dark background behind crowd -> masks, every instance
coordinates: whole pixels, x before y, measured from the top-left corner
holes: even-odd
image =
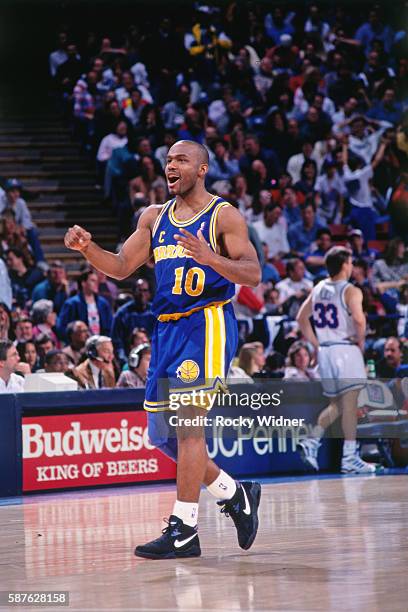
[[[352,281],[362,289],[368,322],[366,359],[375,362],[377,376],[392,378],[406,373],[408,326],[408,162],[408,50],[407,3],[285,2],[154,3],[96,2],[60,4],[38,3],[34,6],[17,2],[3,6],[0,58],[6,91],[23,94],[29,112],[47,99],[81,147],[83,158],[95,164],[95,185],[105,211],[109,209],[119,245],[132,231],[144,206],[167,200],[164,166],[168,148],[179,138],[191,139],[206,145],[210,154],[208,189],[235,205],[247,220],[249,233],[262,265],[262,283],[255,290],[237,287],[234,303],[240,329],[240,352],[230,374],[237,379],[277,376],[307,380],[318,377],[310,348],[301,338],[294,318],[313,285],[326,275],[324,256],[333,244],[347,244],[353,251],[354,267]],[[119,385],[144,386],[150,351],[148,344],[154,321],[149,308],[155,290],[153,264],[148,264],[130,280],[126,291],[102,274],[84,265],[75,280],[68,280],[62,261],[44,261],[41,238],[24,197],[24,184],[0,172],[0,256],[0,340],[11,339],[32,371],[68,371],[85,387]]]

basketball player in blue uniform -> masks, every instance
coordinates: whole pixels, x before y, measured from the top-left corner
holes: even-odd
[[[153,310],[158,320],[152,339],[152,354],[146,387],[145,408],[148,412],[149,434],[152,442],[177,462],[177,499],[163,536],[135,549],[136,556],[159,559],[200,556],[201,552],[197,529],[198,503],[201,484],[205,484],[209,492],[220,501],[221,511],[233,519],[241,548],[249,549],[257,534],[260,485],[254,482],[238,482],[217,467],[207,454],[204,427],[177,427],[177,439],[167,437],[164,416],[170,407],[168,388],[160,382],[166,380],[171,391],[204,390],[208,393],[215,392],[225,379],[237,346],[237,327],[231,303],[235,283],[255,287],[260,282],[261,272],[256,253],[248,238],[247,226],[242,216],[234,207],[207,192],[204,182],[209,163],[206,147],[191,141],[178,141],[169,150],[165,172],[171,199],[162,206],[151,205],[142,213],[136,230],[124,244],[118,254],[107,252],[93,242],[90,233],[77,225],[69,229],[65,237],[65,246],[80,251],[93,266],[116,279],[126,278],[153,256],[158,289],[153,304]],[[206,415],[206,407],[192,403],[188,406],[180,406],[177,411],[178,420]]]
[[[319,371],[324,394],[330,399],[330,404],[320,415],[311,437],[300,441],[298,447],[304,462],[318,472],[319,467],[317,457],[324,431],[341,414],[344,437],[343,452],[341,468],[342,473],[365,474],[375,473],[376,469],[375,465],[363,461],[358,453],[356,441],[358,398],[361,389],[365,387],[367,377],[363,358],[366,326],[366,321],[362,306],[362,291],[349,282],[353,267],[351,251],[345,247],[335,246],[328,251],[324,260],[330,277],[319,282],[302,305],[297,316],[299,326],[306,339],[310,341],[317,351]]]

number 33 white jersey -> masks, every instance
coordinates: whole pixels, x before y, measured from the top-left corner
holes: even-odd
[[[327,346],[339,344],[350,344],[350,338],[355,336],[355,329],[352,317],[346,305],[344,298],[345,290],[349,285],[348,281],[333,281],[329,279],[325,279],[318,283],[312,290],[312,316],[316,335],[320,345]]]

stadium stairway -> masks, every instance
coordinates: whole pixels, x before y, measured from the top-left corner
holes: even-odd
[[[40,234],[40,238],[48,263],[55,259],[60,259],[66,264],[68,274],[71,278],[77,272],[82,259],[80,255],[65,248],[63,240],[66,229],[75,223],[83,226],[92,233],[95,240],[105,248],[114,250],[117,242],[116,227],[109,205],[103,203],[102,192],[95,187],[95,163],[87,159],[81,154],[79,144],[72,140],[70,130],[64,127],[62,120],[55,114],[36,114],[31,117],[26,115],[10,116],[3,111],[0,115],[0,176],[2,180],[6,178],[16,178],[23,183],[23,196],[26,200]]]

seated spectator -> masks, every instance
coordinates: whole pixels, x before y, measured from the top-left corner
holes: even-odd
[[[273,351],[266,356],[264,367],[258,372],[254,374],[254,379],[261,378],[272,378],[272,379],[284,377],[284,373],[285,359],[284,355],[277,351]]]
[[[205,121],[204,113],[195,106],[190,106],[186,111],[184,115],[184,123],[180,127],[178,131],[178,138],[184,140],[192,140],[201,144],[203,144],[205,139],[204,120]]]
[[[97,159],[98,175],[99,184],[104,185],[106,165],[112,155],[113,149],[124,147],[128,141],[127,135],[128,127],[125,121],[119,121],[116,126],[115,130],[104,137],[99,146],[96,158]]]
[[[19,393],[24,391],[24,378],[16,373],[20,359],[18,352],[11,340],[0,340],[0,394],[11,393]]]
[[[373,269],[373,281],[376,287],[380,292],[389,294],[393,299],[397,301],[399,297],[398,289],[408,280],[408,264],[405,259],[405,246],[403,241],[399,238],[393,238],[389,243],[383,257],[374,262]]]
[[[310,250],[312,244],[316,239],[318,230],[323,228],[324,226],[317,216],[315,206],[311,199],[308,199],[301,207],[301,221],[291,226],[288,232],[288,237],[291,253],[296,256],[300,257],[304,257],[306,253]]]
[[[134,87],[130,93],[130,103],[127,104],[124,110],[124,114],[126,118],[130,121],[131,125],[135,128],[139,125],[141,114],[147,103],[143,98],[140,89]]]
[[[357,115],[358,105],[358,101],[356,97],[350,97],[340,108],[333,116],[333,126],[332,130],[335,135],[348,134],[350,133],[349,122]]]
[[[251,384],[253,381],[253,375],[256,373],[261,371],[265,363],[264,348],[261,342],[251,342],[243,345],[240,350],[238,358],[238,366],[232,366],[228,375],[228,379],[238,379],[243,382]]]
[[[86,352],[87,358],[82,363],[71,370],[69,374],[76,380],[81,388],[86,389],[114,388],[116,384],[114,366],[113,367],[114,355],[113,347],[110,337],[99,335],[94,335],[87,340],[86,347]]]
[[[0,340],[3,341],[7,340],[12,339],[12,325],[11,312],[7,305],[3,302],[0,302]]]
[[[349,241],[349,247],[352,251],[353,259],[366,261],[370,265],[372,265],[376,257],[377,252],[373,249],[368,248],[365,244],[364,237],[362,231],[358,229],[353,229],[348,233]]]
[[[281,173],[280,163],[275,153],[271,151],[267,152],[261,149],[259,138],[253,134],[247,134],[245,138],[244,145],[245,153],[239,160],[239,165],[241,173],[245,175],[248,185],[250,191],[259,190],[265,186],[269,187],[271,178],[277,179]]]
[[[387,87],[384,92],[381,100],[376,100],[367,113],[367,117],[380,121],[386,121],[395,125],[399,123],[402,119],[403,114],[402,109],[402,105],[395,100],[395,90],[391,87]]]
[[[156,148],[154,152],[154,156],[156,160],[158,160],[161,166],[163,171],[164,171],[167,161],[167,155],[169,150],[177,140],[177,134],[175,130],[166,129],[163,139],[163,145]]]
[[[408,340],[408,284],[406,284],[401,287],[400,292],[400,302],[397,306],[397,311],[399,315],[398,326],[398,337]]]
[[[12,290],[11,283],[8,271],[5,263],[0,256],[0,303],[5,303],[10,310],[12,307]]]
[[[52,339],[49,335],[45,333],[40,333],[35,340],[35,345],[39,361],[40,368],[44,368],[44,363],[45,355],[50,351],[56,348],[54,343]]]
[[[333,246],[332,237],[330,230],[326,228],[323,228],[317,231],[315,246],[305,255],[305,263],[307,268],[315,279],[321,279],[327,277],[327,271],[325,263],[325,256],[329,249]]]
[[[17,342],[29,341],[33,341],[33,324],[30,318],[26,316],[20,316],[15,323],[15,337]]]
[[[156,149],[163,141],[164,131],[164,127],[161,115],[158,107],[152,104],[150,104],[145,106],[142,110],[138,124],[134,127],[136,135],[139,135],[148,138],[153,149]]]
[[[57,314],[59,313],[65,301],[68,297],[68,282],[64,264],[59,260],[54,260],[51,263],[45,280],[35,286],[32,293],[32,301],[35,302],[41,299],[52,300],[54,309]]]
[[[310,367],[312,356],[310,349],[307,343],[302,341],[298,341],[293,343],[289,349],[287,359],[287,365],[285,369],[284,378],[290,380],[305,381],[316,380],[320,378],[316,367]]]
[[[45,355],[44,364],[44,369],[46,373],[61,373],[65,374],[70,368],[69,360],[66,354],[61,350],[54,349],[50,351]]]
[[[402,341],[395,337],[389,337],[386,341],[384,347],[384,355],[382,359],[380,359],[376,365],[376,377],[389,379],[397,377],[397,370],[402,363],[403,347]]]
[[[15,213],[12,209],[8,208],[4,210],[2,216],[3,226],[0,235],[0,251],[4,258],[9,248],[15,248],[22,252],[27,263],[31,266],[34,264],[34,259],[32,250],[28,242],[25,229],[20,225],[17,224],[15,218]]]
[[[85,352],[85,348],[86,342],[89,336],[89,330],[87,325],[83,321],[77,320],[78,321],[73,321],[68,324],[66,330],[66,336],[69,344],[63,348],[63,351],[74,365],[78,365]]]
[[[301,221],[301,213],[299,200],[299,196],[293,186],[289,186],[283,189],[280,205],[283,210],[283,215],[287,223],[288,227],[290,227],[297,223]]]
[[[299,122],[299,129],[301,138],[309,140],[314,143],[324,139],[330,131],[331,127],[331,121],[329,116],[315,106],[310,106],[307,112]]]
[[[312,281],[305,277],[306,269],[302,260],[298,258],[292,259],[287,262],[286,269],[288,276],[284,279],[277,283],[276,287],[279,292],[279,304],[283,306],[284,310],[290,314],[294,319],[301,304],[310,292],[313,286]]]
[[[66,329],[68,324],[72,321],[81,320],[86,323],[92,335],[104,334],[110,331],[112,323],[112,314],[110,306],[106,299],[98,295],[98,279],[96,274],[92,268],[87,268],[82,272],[78,278],[79,293],[76,295],[66,300],[58,316],[57,325],[58,336],[62,339],[66,339]]]
[[[297,183],[301,178],[301,171],[303,166],[306,161],[314,159],[313,150],[314,152],[314,144],[309,140],[304,140],[302,146],[302,151],[290,157],[287,164],[287,171],[292,178],[293,183]]]
[[[151,353],[151,348],[149,344],[144,343],[136,346],[130,351],[128,362],[129,370],[125,371],[121,373],[116,386],[120,388],[136,388],[145,387],[148,369],[149,368]]]
[[[156,187],[160,185],[165,189],[167,186],[164,178],[157,171],[153,159],[149,156],[143,156],[140,161],[140,174],[134,178],[131,179],[129,183],[129,192],[130,202],[133,203],[134,196],[138,193],[142,193],[151,203],[155,202],[155,196],[154,191]]]
[[[12,210],[15,215],[15,219],[16,223],[24,228],[29,243],[36,261],[44,261],[44,255],[38,235],[38,231],[33,222],[31,214],[25,201],[21,196],[22,184],[16,179],[9,179],[5,185],[5,195],[0,200],[0,215],[7,208]]]
[[[317,176],[317,163],[313,160],[306,160],[302,166],[301,172],[300,179],[294,186],[295,190],[306,196],[309,194],[313,194],[315,190],[315,184]]]
[[[369,50],[375,40],[381,40],[384,45],[384,49],[387,53],[390,52],[393,41],[393,32],[390,26],[383,22],[383,18],[380,14],[379,6],[378,5],[369,11],[368,20],[361,25],[357,30],[354,37],[363,48],[366,53]]]
[[[282,210],[278,204],[269,204],[264,210],[264,218],[261,220],[254,223],[253,227],[256,231],[260,240],[266,244],[268,248],[268,260],[272,260],[288,253],[290,249],[286,234],[286,230],[283,224],[279,222],[282,212]]]
[[[151,294],[148,282],[144,278],[140,278],[135,281],[133,292],[135,298],[117,310],[114,316],[112,326],[112,331],[111,335],[116,355],[121,365],[126,363],[130,348],[131,334],[135,327],[144,328],[151,334],[155,323],[155,318],[151,311]]]
[[[51,338],[56,348],[60,348],[60,343],[54,331],[57,317],[52,300],[42,299],[33,303],[30,314],[33,325],[33,335],[36,339],[40,334],[45,334]]]
[[[228,147],[225,141],[219,138],[213,145],[213,151],[214,155],[211,157],[207,177],[210,185],[217,181],[223,180],[226,181],[231,181],[233,177],[239,173],[239,165],[237,160],[230,158]]]
[[[29,262],[25,258],[22,252],[15,248],[10,248],[7,253],[6,258],[7,267],[8,266],[14,301],[19,307],[24,308],[26,304],[31,298],[32,292],[35,286],[43,280],[44,276],[39,268],[30,266]]]
[[[265,310],[266,314],[271,315],[283,315],[283,310],[280,304],[279,295],[279,291],[276,287],[272,287],[268,286],[264,293],[264,300]]]
[[[33,373],[40,369],[40,361],[38,356],[35,342],[32,340],[23,340],[16,343],[16,348],[19,354],[20,360],[28,364],[30,368],[31,373]]]
[[[327,224],[336,224],[341,223],[344,207],[344,197],[347,192],[344,183],[344,179],[339,174],[337,170],[337,162],[333,161],[324,162],[322,174],[317,177],[314,188],[320,197],[320,203],[318,206],[319,217]]]
[[[130,350],[141,344],[150,344],[150,340],[149,335],[146,329],[141,327],[135,327],[132,331],[130,341]]]
[[[238,205],[238,208],[248,222],[252,217],[252,210],[253,196],[248,193],[248,186],[246,178],[243,174],[236,174],[231,180],[232,185],[235,196],[235,200]]]

